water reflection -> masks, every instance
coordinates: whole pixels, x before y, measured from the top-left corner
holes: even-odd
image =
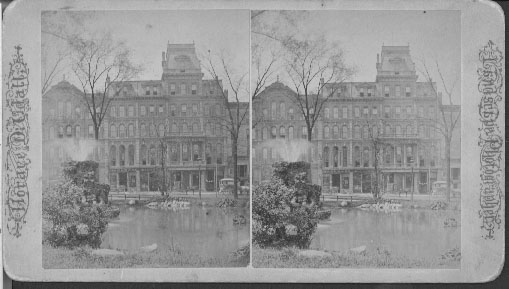
[[[405,210],[393,213],[387,213],[354,209],[342,209],[340,210],[333,210],[330,221],[321,222],[311,244],[311,248],[318,249],[325,249],[331,251],[346,251],[352,248],[364,245],[372,249],[379,247],[387,248],[392,254],[413,257],[431,257],[438,256],[455,247],[460,247],[460,227],[450,228],[444,228],[443,222],[448,217],[453,217],[460,221],[459,211],[453,215],[449,212],[440,212],[428,210]]]
[[[249,237],[249,223],[245,225],[233,225],[233,218],[235,214],[243,214],[248,220],[249,212],[246,208],[227,209],[194,207],[187,209],[177,210],[151,209],[143,207],[122,207],[119,218],[110,222],[107,230],[103,237],[102,248],[107,248],[133,251],[145,246],[157,243],[158,247],[166,248],[176,246],[181,249],[207,257],[219,257],[229,253],[248,243]]]

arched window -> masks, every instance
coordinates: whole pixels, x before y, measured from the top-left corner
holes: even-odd
[[[325,108],[324,112],[325,118],[325,119],[329,119],[330,117],[330,115],[329,108]]]
[[[178,128],[176,123],[174,122],[171,127],[172,134],[173,133],[179,133]]]
[[[306,126],[302,126],[302,139],[307,139],[308,137],[308,131]]]
[[[120,138],[124,138],[126,137],[125,130],[125,126],[122,124],[120,124],[119,129],[119,136]]]
[[[356,167],[360,167],[361,161],[361,152],[359,147],[355,145],[353,154],[354,162],[354,166]]]
[[[200,157],[200,149],[198,144],[194,144],[193,147],[193,161],[198,161]]]
[[[165,135],[165,129],[163,124],[161,122],[158,126],[158,136],[160,137],[164,137]]]
[[[72,129],[71,125],[67,125],[66,128],[66,136],[68,137],[72,137]]]
[[[345,146],[343,146],[342,151],[342,165],[343,167],[347,167],[348,163],[348,148]]]
[[[80,125],[76,125],[75,130],[75,136],[76,138],[80,138],[81,134],[81,130]],[[51,135],[51,132],[50,133]]]
[[[339,165],[339,148],[336,146],[334,146],[333,151],[333,165],[336,169]]]
[[[272,119],[276,119],[277,117],[277,104],[276,102],[272,102],[271,105],[271,117]]]
[[[176,162],[178,161],[178,157],[179,153],[178,145],[174,144],[173,143],[170,147],[171,159],[172,161]]]
[[[323,161],[324,167],[329,167],[329,147],[327,146],[325,146],[323,150]]]
[[[342,109],[342,117],[343,119],[348,118],[348,107],[344,106]]]
[[[286,103],[282,102],[280,104],[280,116],[283,120],[285,118],[285,114],[286,112],[285,108],[285,104]]]
[[[367,125],[363,127],[363,139],[368,139],[369,137],[369,128]]]
[[[61,125],[59,128],[58,134],[58,138],[63,138],[64,134],[64,129]]]
[[[370,157],[370,151],[368,147],[364,147],[363,154],[363,167],[369,167]]]
[[[406,130],[407,137],[408,136],[412,136],[413,134],[413,129],[412,125],[407,125]]]
[[[347,125],[343,125],[342,127],[342,131],[341,138],[344,139],[348,139],[349,137],[348,129]]]
[[[274,125],[271,129],[271,139],[275,139],[277,136],[277,129]]]
[[[134,123],[133,125],[132,123],[128,125],[128,132],[129,137],[133,137],[135,136],[135,132]]]
[[[75,117],[78,119],[82,118],[81,117],[81,109],[78,105],[75,109]]]
[[[333,110],[333,115],[334,119],[338,119],[339,117],[339,111],[338,107],[334,107]]]
[[[391,145],[390,145],[385,148],[385,164],[391,164],[393,163],[394,155],[394,147]]]
[[[184,122],[182,125],[182,133],[188,133],[188,127],[187,123]]]
[[[115,146],[111,146],[110,149],[109,158],[110,156],[110,162],[111,166],[116,166],[116,161],[117,157],[116,148]]]
[[[223,156],[223,145],[220,143],[218,143],[217,146],[217,162],[218,164],[222,164]]]
[[[263,140],[267,140],[268,138],[268,128],[266,127],[264,127],[262,133],[262,138]]]
[[[134,145],[130,144],[128,147],[128,164],[129,166],[133,166],[134,164],[134,158],[135,154]]]
[[[401,135],[401,127],[400,125],[396,125],[395,129],[396,127],[396,132],[395,132],[397,137],[400,137]]]
[[[420,138],[424,138],[425,136],[425,128],[422,124],[420,127],[419,125],[419,136]]]
[[[189,161],[189,148],[187,143],[183,143],[182,146],[182,160],[185,161]]]
[[[288,139],[294,139],[294,130],[293,126],[290,126],[288,129]]]
[[[280,138],[283,138],[283,140],[286,136],[286,130],[284,126],[281,126],[279,130],[279,134]]]
[[[289,108],[288,113],[288,117],[290,120],[294,120],[295,116],[294,118],[294,110],[293,108]]]
[[[329,139],[330,137],[330,128],[327,126],[325,126],[324,129],[324,139]]]
[[[125,152],[125,147],[124,145],[120,145],[119,148],[119,166],[125,166],[125,156],[126,150]]]
[[[193,131],[194,134],[195,132],[195,134],[200,132],[198,123],[193,123],[192,127]]]
[[[141,145],[140,151],[140,155],[141,165],[147,165],[147,148],[145,144]]]
[[[141,123],[140,127],[140,131],[141,137],[146,137],[147,135],[146,125],[143,123]]]
[[[149,159],[150,165],[156,165],[156,150],[155,145],[152,144],[150,147],[149,152]]]
[[[140,116],[146,116],[146,108],[143,104],[140,108]]]
[[[354,138],[359,139],[361,138],[361,131],[360,131],[361,129],[359,125],[355,125],[357,126],[354,126]]]
[[[155,137],[156,133],[156,128],[154,123],[151,123],[149,126],[149,136],[151,137]]]
[[[385,132],[383,133],[387,136],[391,136],[392,135],[391,126],[387,124],[385,127]]]
[[[334,139],[338,139],[339,137],[339,128],[336,124],[333,128],[333,137]]]

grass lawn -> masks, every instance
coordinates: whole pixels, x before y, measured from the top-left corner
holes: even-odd
[[[42,256],[43,268],[47,269],[96,268],[158,268],[181,267],[246,267],[249,262],[249,247],[245,247],[227,256],[219,258],[206,258],[176,249],[158,249],[153,252],[127,252],[123,255],[117,256],[96,256],[91,254],[92,250],[87,247],[83,247],[75,249],[55,248],[43,243]]]
[[[455,259],[428,258],[412,259],[407,257],[395,256],[386,250],[378,248],[372,251],[367,251],[362,253],[346,252],[330,252],[332,257],[311,257],[299,256],[299,249],[293,248],[284,248],[280,249],[270,248],[261,248],[254,245],[252,258],[253,262],[253,267],[264,268],[337,268],[341,267],[362,268],[452,268],[450,269],[460,268],[460,259]]]

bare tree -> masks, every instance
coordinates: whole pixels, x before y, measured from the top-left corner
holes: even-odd
[[[453,105],[452,96],[457,82],[457,78],[451,85],[444,78],[437,61],[435,61],[436,71],[440,77],[440,81],[445,92],[448,103],[444,105],[442,98],[442,94],[438,92],[437,88],[431,76],[431,72],[425,61],[422,61],[422,65],[424,70],[422,73],[432,89],[433,94],[437,100],[437,103],[439,112],[439,116],[434,118],[428,118],[429,124],[443,136],[445,145],[446,176],[447,188],[446,197],[448,202],[450,201],[451,193],[451,144],[453,136],[453,133],[460,118],[460,113],[455,113],[453,110],[447,111],[447,105]]]
[[[151,124],[155,129],[156,136],[158,141],[158,156],[160,160],[159,162],[161,166],[161,177],[159,181],[159,187],[160,191],[163,196],[167,194],[168,187],[166,173],[166,163],[168,151],[168,141],[170,125],[168,119],[163,123],[158,123],[154,122]],[[160,128],[164,128],[161,130]]]
[[[130,59],[132,51],[121,42],[116,42],[112,40],[112,36],[107,33],[97,37],[91,37],[87,39],[77,36],[69,40],[69,44],[71,48],[71,67],[83,90],[83,100],[92,119],[96,141],[99,137],[99,131],[111,103],[118,95],[121,90],[123,82],[134,77],[141,71],[140,67],[133,64]]]
[[[312,141],[312,132],[323,108],[328,101],[336,92],[340,87],[338,84],[343,82],[354,74],[354,70],[345,64],[343,50],[336,44],[330,43],[322,36],[315,40],[298,40],[293,38],[289,39],[283,43],[286,51],[285,59],[286,63],[285,67],[288,75],[295,89],[296,94],[289,94],[290,100],[295,104],[305,120],[307,132],[307,140]]]
[[[247,74],[235,74],[226,61],[224,55],[220,56],[216,59],[209,51],[206,61],[205,68],[213,78],[220,89],[220,94],[222,98],[223,105],[226,109],[226,115],[215,116],[216,122],[229,133],[232,145],[231,147],[234,185],[233,192],[234,199],[238,199],[238,147],[239,137],[242,127],[248,119],[249,115],[249,102],[241,100],[244,98],[249,99],[246,87],[246,81]],[[220,77],[222,75],[224,75],[228,88],[232,91],[233,95],[230,97],[227,89],[223,89]]]
[[[370,120],[366,122],[368,129],[368,138],[373,154],[372,153],[373,158],[374,178],[372,192],[374,199],[379,199],[381,196],[381,191],[380,187],[381,183],[381,177],[382,171],[380,165],[383,159],[383,152],[388,143],[384,140],[383,135],[383,129],[384,125],[383,121]]]

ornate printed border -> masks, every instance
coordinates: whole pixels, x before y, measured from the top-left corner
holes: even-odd
[[[502,203],[502,190],[500,184],[500,179],[503,173],[502,154],[504,139],[497,122],[500,113],[498,105],[502,100],[503,73],[502,64],[503,54],[491,40],[479,51],[479,59],[483,65],[477,71],[479,80],[478,89],[481,94],[481,100],[479,106],[479,112],[481,124],[478,144],[481,148],[480,155],[481,174],[480,205],[479,216],[482,220],[483,239],[495,239],[496,230],[500,230]]]
[[[7,86],[6,99],[6,137],[6,146],[7,150],[5,163],[6,175],[5,183],[7,188],[5,202],[5,211],[7,222],[7,231],[12,235],[16,237],[20,237],[22,228],[26,222],[25,218],[29,207],[29,194],[27,182],[30,159],[28,158],[29,146],[29,133],[30,129],[28,119],[28,111],[30,111],[30,106],[28,97],[29,79],[28,81],[29,69],[27,63],[24,62],[23,56],[20,52],[22,47],[18,45],[14,47],[16,51],[11,62],[8,76],[5,77]]]

